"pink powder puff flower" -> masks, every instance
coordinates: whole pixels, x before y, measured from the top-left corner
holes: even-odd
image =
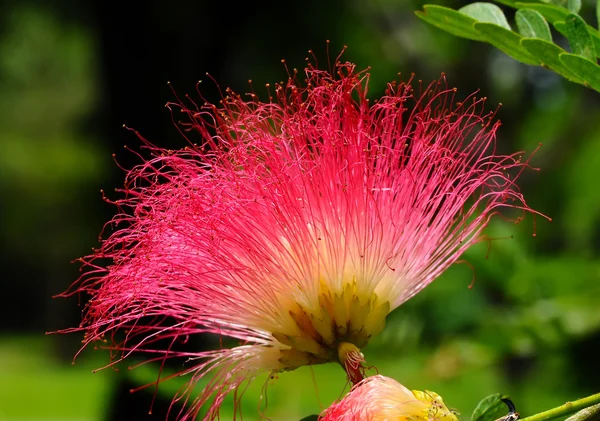
[[[531,212],[514,181],[528,165],[522,153],[503,155],[496,153],[494,113],[483,113],[484,101],[471,96],[462,102],[455,102],[456,89],[447,89],[443,78],[416,95],[409,83],[390,83],[384,96],[374,101],[367,100],[368,73],[356,71],[354,64],[337,62],[334,73],[307,67],[304,88],[298,83],[296,70],[285,84],[275,85],[276,98],[262,103],[253,93],[247,102],[229,90],[219,106],[207,103],[199,107],[176,104],[189,120],[181,132],[195,131],[203,141],[180,150],[164,150],[141,139],[150,157],[128,172],[121,199],[114,202],[121,210],[106,227],[111,230],[94,254],[82,259],[84,274],[63,296],[82,292],[90,295],[81,326],[62,332],[85,331],[84,347],[96,341],[111,339],[114,365],[136,351],[154,354],[153,361],[176,357],[189,358],[179,375],[189,375],[189,386],[174,399],[188,405],[179,417],[193,418],[208,401],[206,420],[215,419],[225,396],[234,390],[237,403],[244,385],[260,373],[289,371],[305,365],[338,362],[345,368],[353,384],[363,380],[362,347],[385,326],[386,315],[419,292],[459,258],[469,246],[481,239],[481,231],[502,207]],[[240,346],[195,352],[178,352],[167,345],[207,332],[239,340]],[[208,384],[198,396],[191,397],[194,384],[206,377]]]
[[[334,404],[320,417],[320,421],[387,421],[391,420],[404,421],[458,421],[456,415],[446,407],[441,397],[434,392],[428,391],[411,391],[393,379],[379,375],[365,379],[353,387],[351,391],[340,401]]]

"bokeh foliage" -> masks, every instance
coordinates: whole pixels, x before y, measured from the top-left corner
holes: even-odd
[[[502,101],[498,115],[504,123],[498,135],[498,148],[503,152],[539,149],[530,162],[541,171],[529,171],[521,184],[530,206],[552,217],[553,221],[529,217],[517,226],[498,219],[486,230],[489,240],[475,246],[464,257],[470,265],[456,265],[419,295],[391,314],[385,331],[364,350],[369,363],[411,388],[434,390],[444,397],[445,402],[468,417],[480,399],[496,391],[511,396],[521,414],[529,414],[599,390],[600,312],[597,301],[600,294],[600,188],[600,119],[598,94],[545,69],[519,63],[490,45],[455,37],[420,21],[413,12],[423,9],[423,1],[361,0],[323,4],[314,1],[299,6],[281,3],[245,9],[230,17],[227,10],[181,2],[181,10],[143,15],[149,22],[136,39],[137,51],[121,32],[144,12],[116,8],[125,24],[98,17],[92,11],[77,11],[58,1],[53,8],[37,2],[12,3],[3,15],[0,43],[0,142],[2,209],[3,298],[0,351],[0,419],[111,419],[112,391],[122,381],[140,384],[154,380],[156,370],[148,366],[129,372],[125,364],[117,374],[111,369],[92,374],[91,369],[106,364],[108,355],[101,351],[84,353],[73,367],[69,357],[78,349],[79,337],[44,337],[42,332],[76,324],[80,314],[76,299],[54,302],[48,297],[62,290],[77,277],[77,268],[68,261],[89,251],[111,209],[101,201],[98,189],[112,190],[123,174],[112,162],[112,151],[127,164],[127,156],[119,151],[124,143],[134,147],[136,139],[126,131],[110,131],[126,122],[158,145],[175,147],[182,144],[162,103],[173,99],[163,82],[179,78],[175,88],[192,91],[196,80],[209,69],[220,82],[244,93],[246,79],[253,78],[255,86],[286,77],[279,60],[284,55],[292,67],[302,67],[308,47],[325,62],[325,39],[331,39],[331,55],[335,57],[345,43],[349,48],[344,57],[372,70],[370,93],[375,96],[383,91],[386,81],[414,72],[426,82],[438,78],[442,70],[464,96],[479,88],[493,110]],[[273,419],[297,419],[316,412],[343,393],[344,377],[341,368],[332,364],[283,374],[269,384],[267,415]],[[245,420],[254,420],[264,380],[260,379],[246,392]],[[181,383],[175,381],[158,390],[159,397],[171,396]],[[163,34],[182,34],[175,44],[162,45]],[[133,412],[128,419],[144,419],[149,403]],[[438,5],[458,9],[469,2],[439,1]],[[500,5],[509,22],[515,22],[515,9]],[[205,38],[220,31],[226,24],[227,36]],[[154,92],[153,100],[139,99],[145,91]],[[554,40],[560,39],[555,27],[549,27]],[[153,389],[135,395],[152,397]],[[223,420],[232,415],[226,407]]]
[[[562,0],[535,0],[531,2],[520,2],[512,0],[501,0],[500,3],[516,8],[515,23],[517,29],[513,30],[502,10],[497,5],[487,2],[475,2],[462,7],[458,10],[436,5],[425,5],[422,11],[415,12],[421,19],[451,34],[473,40],[487,42],[513,58],[525,64],[544,67],[553,71],[571,81],[588,87],[600,92],[600,67],[597,63],[597,58],[600,54],[600,31],[586,23],[579,14],[581,7],[581,0],[569,0],[566,5]],[[572,52],[565,51],[558,43],[554,43],[549,23],[568,40]],[[595,7],[600,15],[600,1]]]

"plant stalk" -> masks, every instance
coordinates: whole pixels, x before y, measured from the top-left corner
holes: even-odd
[[[589,407],[578,412],[565,420],[566,421],[600,421],[600,404],[598,404],[593,406]]]
[[[558,407],[526,417],[521,419],[521,421],[547,421],[562,417],[569,415],[596,404],[600,404],[600,393],[598,393],[587,397],[570,402],[568,402]]]

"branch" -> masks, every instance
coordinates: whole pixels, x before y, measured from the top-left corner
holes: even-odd
[[[558,407],[521,419],[521,421],[547,421],[566,416],[586,408],[591,409],[590,406],[600,404],[600,393],[571,402],[568,402]],[[578,421],[585,418],[577,418]],[[577,415],[573,417],[574,419]]]
[[[600,404],[598,404],[587,408],[580,411],[574,415],[566,419],[565,421],[600,421]]]

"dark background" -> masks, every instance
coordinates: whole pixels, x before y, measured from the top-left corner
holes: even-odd
[[[44,336],[45,332],[77,325],[81,314],[76,299],[52,299],[78,277],[78,265],[69,263],[98,244],[98,232],[116,210],[101,200],[100,188],[109,194],[122,183],[123,173],[114,163],[112,153],[125,168],[135,162],[122,146],[138,146],[138,139],[121,125],[133,127],[158,146],[174,148],[184,144],[164,103],[175,99],[167,80],[179,95],[196,93],[196,82],[209,72],[221,86],[248,93],[248,78],[259,95],[264,84],[286,78],[282,57],[290,67],[303,68],[310,48],[323,63],[327,62],[327,39],[332,59],[348,44],[344,58],[371,69],[370,93],[376,97],[400,71],[407,79],[413,71],[426,82],[438,78],[442,71],[464,96],[479,88],[492,108],[502,101],[499,117],[503,122],[498,141],[500,151],[532,150],[541,142],[543,146],[532,162],[541,172],[530,172],[521,180],[528,204],[553,218],[552,224],[538,218],[535,239],[532,218],[516,226],[497,220],[487,232],[497,238],[486,260],[487,244],[476,246],[464,256],[475,267],[476,287],[470,291],[471,271],[463,265],[451,269],[423,293],[392,314],[386,330],[365,350],[369,361],[410,388],[431,389],[443,395],[447,403],[468,416],[479,399],[496,391],[510,394],[522,415],[600,390],[598,351],[600,344],[600,264],[598,260],[600,225],[600,124],[597,93],[565,81],[548,71],[521,65],[488,45],[450,37],[414,17],[422,1],[389,1],[220,2],[216,1],[85,2],[55,1],[4,1],[0,9],[0,170],[2,282],[0,292],[0,419],[141,419],[148,411],[153,392],[127,393],[130,387],[151,382],[157,374],[153,369],[90,372],[108,362],[104,352],[85,352],[72,367],[70,362],[82,339],[77,335]],[[340,395],[344,382],[338,366],[315,368],[319,390],[316,394],[310,370],[284,374],[270,389],[268,415],[276,419],[294,419],[316,412]],[[179,384],[159,390],[153,418],[158,419]],[[260,386],[247,392],[245,419],[254,419]],[[220,99],[213,83],[202,84],[202,95],[213,101]],[[435,2],[456,8],[468,2]],[[584,17],[594,17],[593,8],[584,6]],[[291,399],[286,386],[299,391]]]

